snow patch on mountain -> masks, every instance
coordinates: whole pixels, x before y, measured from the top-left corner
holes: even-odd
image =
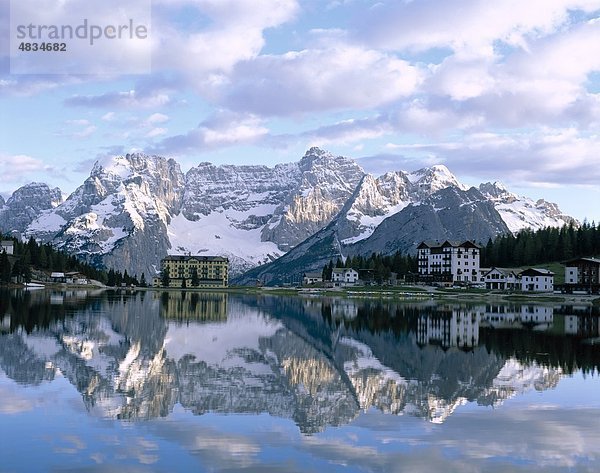
[[[168,236],[171,246],[170,254],[213,255],[220,255],[230,258],[230,271],[237,274],[258,265],[272,261],[283,254],[275,243],[261,241],[261,228],[249,229],[241,229],[235,226],[249,212],[224,211],[220,212],[214,212],[195,221],[190,221],[182,213],[173,218],[168,228]]]
[[[514,233],[527,228],[534,230],[550,227],[558,227],[572,223],[577,224],[575,219],[562,213],[556,204],[548,202],[542,199],[535,201],[529,198],[520,196],[514,193],[509,192],[505,186],[499,182],[488,182],[480,185],[479,189],[487,198],[493,202],[495,207],[507,225],[510,230]]]

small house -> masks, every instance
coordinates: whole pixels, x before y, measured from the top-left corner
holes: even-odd
[[[493,290],[521,290],[520,282],[515,271],[511,269],[494,267],[485,273],[484,277],[486,289]]]
[[[64,272],[52,272],[50,276],[51,281],[55,283],[65,283],[66,281],[66,277]]]
[[[85,285],[89,284],[89,281],[87,277],[81,273],[77,272],[67,272],[69,273],[65,273],[65,279],[67,283],[77,285]]]
[[[308,273],[304,273],[302,283],[304,285],[309,285],[323,282],[322,273],[318,272],[306,272]]]
[[[14,244],[12,240],[2,240],[0,243],[0,252],[1,254],[4,250],[5,251],[7,255],[13,255],[14,253]]]
[[[359,275],[357,271],[351,268],[334,268],[332,271],[332,279],[333,283],[337,286],[352,285],[356,284],[359,278]]]
[[[521,290],[525,292],[553,292],[554,288],[554,273],[546,269],[536,268],[528,268],[518,274],[521,284]]]

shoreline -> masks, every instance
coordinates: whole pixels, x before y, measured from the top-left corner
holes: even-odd
[[[42,286],[28,287],[24,284],[12,284],[0,286],[10,289],[35,290],[52,289],[50,290],[131,291],[209,293],[222,293],[268,295],[285,295],[309,297],[339,297],[351,299],[397,299],[406,301],[417,300],[428,300],[464,302],[493,302],[506,304],[524,302],[599,305],[600,301],[600,295],[545,293],[496,292],[481,290],[472,291],[435,288],[430,286],[412,286],[386,287],[356,286],[333,288],[295,287],[268,287],[234,286],[223,288],[199,288],[145,287],[116,287],[92,285],[75,285],[64,283],[38,283]]]

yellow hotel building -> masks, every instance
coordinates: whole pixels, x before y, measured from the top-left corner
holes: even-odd
[[[167,270],[169,274],[169,283],[168,287],[182,287],[185,280],[185,287],[190,288],[223,288],[228,286],[228,259],[218,256],[191,256],[169,255],[161,261],[161,276],[153,278],[153,287],[163,287],[162,275]],[[198,285],[192,285],[193,279],[194,269],[197,273]]]

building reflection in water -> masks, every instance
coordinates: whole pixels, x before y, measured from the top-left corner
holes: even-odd
[[[440,423],[467,401],[486,406],[498,405],[506,399],[532,389],[543,390],[556,386],[561,377],[579,370],[598,371],[600,355],[592,343],[599,338],[599,307],[482,304],[476,305],[355,301],[328,298],[310,299],[263,296],[234,296],[222,293],[168,291],[160,293],[130,293],[107,292],[97,296],[63,295],[64,304],[57,306],[51,293],[30,295],[14,292],[0,299],[0,367],[12,379],[25,385],[47,382],[60,373],[78,389],[90,414],[136,420],[170,415],[176,403],[194,413],[262,413],[293,419],[303,433],[316,433],[329,425],[345,424],[371,407],[392,415],[409,414]]]
[[[182,291],[167,291],[160,293],[153,293],[153,297],[160,299],[160,316],[165,319],[176,320],[219,321],[224,321],[227,317],[227,293],[190,292]]]

